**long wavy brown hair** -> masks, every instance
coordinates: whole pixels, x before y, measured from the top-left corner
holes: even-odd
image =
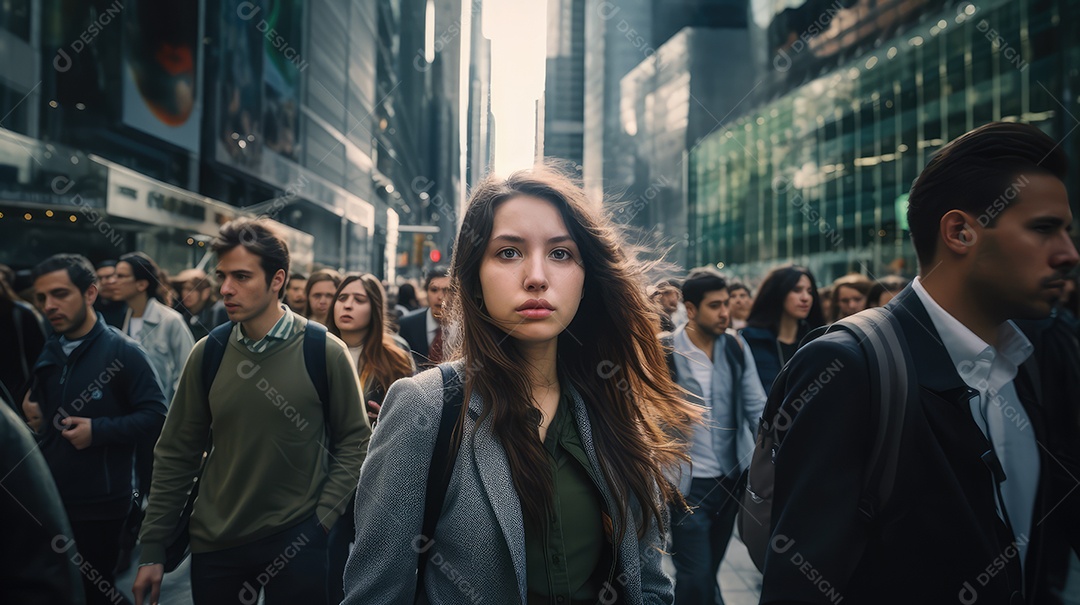
[[[360,281],[371,305],[371,315],[369,327],[365,337],[357,368],[360,382],[364,389],[365,398],[374,400],[379,403],[393,382],[401,378],[412,375],[412,363],[409,354],[397,345],[387,327],[385,291],[377,278],[370,274],[350,274],[342,280],[335,293],[328,310],[327,330],[336,336],[341,336],[341,331],[335,320],[335,308],[341,294],[346,287],[356,281]]]
[[[451,342],[451,357],[465,359],[465,394],[478,393],[484,402],[481,420],[491,415],[493,431],[504,447],[526,522],[541,527],[552,509],[553,479],[537,430],[525,357],[483,308],[480,269],[492,231],[496,207],[514,197],[529,196],[547,200],[557,208],[580,253],[585,275],[582,298],[577,314],[557,340],[560,380],[569,381],[583,397],[589,414],[595,448],[605,478],[616,500],[620,520],[639,518],[637,533],[642,537],[654,520],[663,532],[665,503],[683,500],[664,475],[687,458],[685,439],[680,438],[700,416],[700,408],[687,403],[671,377],[657,336],[658,316],[645,294],[645,263],[638,263],[612,223],[572,180],[553,169],[539,166],[502,179],[490,177],[477,185],[469,200],[451,262],[450,322],[459,332]],[[628,523],[618,523],[617,539],[622,539]]]

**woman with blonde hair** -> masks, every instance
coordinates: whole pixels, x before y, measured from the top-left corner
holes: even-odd
[[[673,603],[672,581],[660,568],[668,502],[681,498],[665,477],[687,458],[685,441],[674,438],[701,416],[672,381],[656,334],[656,313],[646,297],[639,266],[623,246],[612,224],[569,178],[542,167],[482,181],[472,193],[451,261],[449,363],[395,383],[388,393],[360,477],[356,510],[356,547],[345,570],[346,604],[483,602],[504,603]],[[444,405],[460,391],[462,404],[446,449],[436,446]],[[428,474],[444,477],[445,492],[441,499],[430,500]]]

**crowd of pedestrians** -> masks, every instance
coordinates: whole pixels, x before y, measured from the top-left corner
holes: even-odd
[[[718,570],[737,527],[763,572],[761,603],[1064,603],[1069,551],[1080,549],[1080,405],[1080,335],[1065,157],[1056,143],[1029,125],[994,123],[959,137],[934,156],[911,190],[909,224],[920,267],[917,277],[875,275],[867,266],[822,285],[805,266],[784,266],[737,282],[710,268],[651,278],[605,214],[568,178],[544,166],[481,182],[471,194],[449,267],[434,267],[420,283],[390,288],[372,274],[297,273],[285,240],[265,220],[239,219],[224,225],[211,245],[215,264],[168,276],[147,253],[135,252],[94,265],[78,254],[56,254],[32,268],[28,290],[18,293],[13,272],[0,267],[0,413],[0,472],[19,481],[0,498],[10,536],[21,536],[23,555],[5,547],[0,603],[168,603],[161,581],[189,553],[192,596],[196,604],[323,603],[721,604]],[[1021,175],[1026,186],[1003,208],[994,202]],[[115,584],[138,550],[134,586]],[[663,553],[671,554],[675,578],[664,572]]]

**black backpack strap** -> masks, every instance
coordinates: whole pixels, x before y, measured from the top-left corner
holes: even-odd
[[[868,519],[874,519],[890,499],[895,483],[905,416],[908,404],[918,398],[918,384],[904,336],[893,312],[882,308],[874,308],[847,318],[837,324],[854,334],[867,357],[872,398],[871,421],[875,437],[866,472],[863,493],[860,499],[859,510]]]
[[[328,382],[326,352],[327,330],[323,325],[313,321],[308,321],[305,330],[303,341],[303,354],[307,372],[315,388],[321,403],[327,435],[330,435],[330,417],[329,413],[330,391]]]
[[[425,493],[424,514],[421,533],[429,543],[434,539],[434,532],[441,513],[453,468],[457,457],[457,449],[451,449],[451,440],[454,428],[464,405],[464,385],[460,374],[448,362],[438,365],[442,375],[443,389],[443,403],[438,431],[429,467]],[[431,548],[425,548],[420,554],[418,560],[416,594],[417,600],[423,589],[423,579]]]
[[[226,322],[216,327],[209,332],[204,348],[201,370],[204,395],[207,402],[209,401],[209,393],[213,382],[222,361],[233,326],[233,322]]]
[[[724,345],[725,355],[729,363],[733,369],[737,369],[740,373],[745,369],[746,361],[743,346],[738,337],[726,332],[721,336],[724,340]]]

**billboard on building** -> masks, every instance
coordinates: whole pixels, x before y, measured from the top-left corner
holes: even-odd
[[[303,4],[297,0],[272,0],[264,18],[255,25],[263,37],[263,127],[265,148],[292,160],[298,160],[301,140],[299,136],[300,74],[308,66],[298,51],[302,44],[303,18]]]
[[[201,116],[199,97],[201,93],[201,1],[161,2],[153,0],[130,0],[124,7],[122,65],[122,121],[127,125],[191,151],[198,151]]]
[[[256,172],[260,162],[263,141],[262,130],[262,35],[257,28],[264,10],[261,2],[242,2],[237,4],[221,3],[221,65],[218,75],[218,91],[215,157],[217,161]]]

